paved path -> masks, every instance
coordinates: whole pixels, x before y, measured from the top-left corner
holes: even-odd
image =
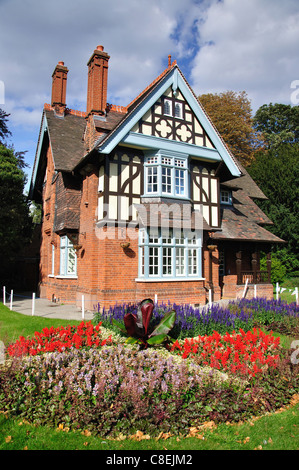
[[[82,320],[82,310],[75,306],[77,305],[66,304],[62,304],[51,302],[50,300],[37,298],[35,301],[35,308],[34,315],[43,317],[52,318],[64,319],[77,320]],[[32,315],[32,298],[25,297],[14,295],[13,300],[12,310],[26,315]],[[94,314],[90,311],[84,311],[84,320],[92,320]],[[6,304],[9,308],[9,299],[7,299]]]
[[[82,310],[75,305],[69,304],[62,304],[51,302],[50,300],[37,298],[35,300],[35,308],[34,315],[43,317],[52,318],[75,320],[83,320]],[[32,298],[27,296],[14,295],[13,299],[13,303],[12,310],[26,315],[32,315]],[[93,320],[93,312],[89,311],[84,311],[84,320]],[[215,304],[219,304],[224,307],[228,304],[229,300],[224,299],[219,301],[215,302]],[[9,308],[9,296],[7,296],[6,304]]]

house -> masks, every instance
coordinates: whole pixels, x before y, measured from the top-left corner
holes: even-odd
[[[271,245],[282,241],[264,228],[271,222],[254,201],[266,197],[227,147],[190,87],[176,62],[168,58],[168,67],[141,93],[126,107],[107,104],[108,71],[109,55],[98,45],[88,62],[87,105],[86,112],[69,109],[66,104],[67,68],[62,61],[58,63],[53,73],[51,104],[44,105],[30,189],[30,199],[42,204],[43,210],[40,253],[40,297],[67,302],[81,302],[82,294],[89,309],[96,303],[107,306],[117,303],[138,301],[146,297],[156,298],[160,301],[204,305],[212,295],[214,300],[239,297],[247,284],[247,295],[272,297],[273,289],[270,281],[271,267]],[[260,271],[260,252],[267,253],[268,270]]]

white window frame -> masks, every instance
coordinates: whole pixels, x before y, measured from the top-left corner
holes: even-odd
[[[151,156],[146,157],[145,160],[144,196],[152,196],[169,197],[183,199],[189,199],[189,177],[188,158],[184,155],[177,155],[173,153],[163,151],[163,152],[156,154],[155,157]]]
[[[169,99],[164,99],[164,112],[163,114],[167,116],[172,116],[173,114],[172,105],[172,101]],[[167,109],[169,106],[169,110]],[[167,112],[168,111],[170,112]]]
[[[183,117],[183,104],[179,102],[175,102],[174,109],[174,117],[180,119],[184,118]],[[179,109],[179,113],[177,113],[177,109]]]
[[[55,272],[55,246],[53,242],[51,245],[51,275],[54,276]]]
[[[220,203],[223,204],[228,205],[232,205],[232,194],[230,190],[227,190],[221,189],[220,194]]]
[[[60,237],[60,276],[72,277],[77,276],[77,258],[75,250],[72,243],[66,234]],[[73,269],[70,269],[71,263],[71,258],[73,255],[74,264]]]
[[[143,228],[139,230],[139,279],[150,280],[183,280],[202,279],[202,244],[200,232],[191,232],[173,229],[156,229],[154,233],[149,229]]]

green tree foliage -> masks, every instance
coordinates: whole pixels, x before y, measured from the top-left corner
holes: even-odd
[[[218,94],[212,94],[212,93],[200,95],[198,98],[220,134],[227,145],[235,157],[245,166],[249,165],[254,158],[256,151],[264,147],[264,142],[261,133],[253,127],[253,121],[251,104],[245,91],[237,93],[232,91],[228,91]]]
[[[257,131],[262,133],[266,141],[269,148],[275,148],[284,143],[299,143],[299,107],[278,103],[274,104],[270,103],[271,104],[265,104],[258,109],[253,120],[254,127]]]
[[[292,144],[286,143],[274,147],[267,151],[259,153],[254,161],[248,169],[250,174],[268,198],[268,200],[257,202],[265,213],[267,214],[274,224],[274,225],[267,228],[275,234],[286,241],[285,245],[275,247],[276,257],[284,263],[288,273],[299,270],[299,255],[298,251],[299,233],[299,189],[298,185],[299,177],[299,143]]]
[[[24,159],[24,152],[16,153],[11,149],[0,143],[0,280],[6,283],[12,279],[16,266],[18,254],[23,246],[30,240],[32,222],[29,213],[29,205],[23,192],[26,181],[26,176],[23,170],[25,164]],[[7,127],[2,127],[3,131],[3,138],[9,134]],[[7,116],[3,111],[0,117],[4,115]],[[0,119],[0,123],[4,121]]]
[[[5,138],[11,135],[7,125],[9,114],[0,108],[0,144],[4,145],[5,141]]]

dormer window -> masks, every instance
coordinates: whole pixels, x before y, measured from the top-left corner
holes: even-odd
[[[232,205],[232,195],[231,191],[227,190],[221,190],[220,196],[220,200],[221,204]]]

